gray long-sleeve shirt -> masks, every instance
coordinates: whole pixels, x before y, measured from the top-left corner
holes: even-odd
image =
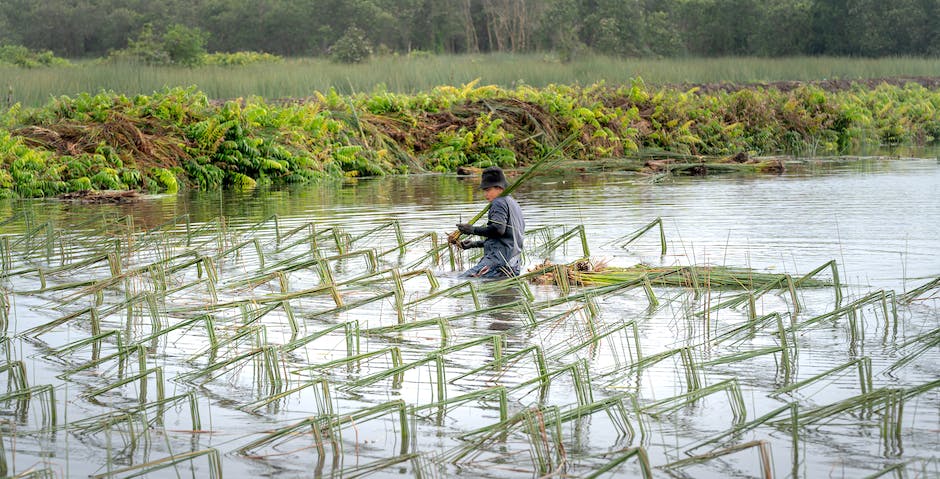
[[[517,274],[520,272],[524,239],[525,223],[522,211],[515,199],[510,196],[501,196],[492,200],[488,214],[488,224],[480,233],[487,238],[483,243],[484,256],[481,261],[501,267],[505,267]]]

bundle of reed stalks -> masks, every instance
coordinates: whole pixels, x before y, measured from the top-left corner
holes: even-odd
[[[610,266],[603,260],[595,261],[589,258],[584,258],[562,266],[561,270],[566,272],[569,283],[584,286],[600,286],[641,281],[648,279],[652,285],[663,286],[720,289],[752,289],[771,288],[775,286],[786,287],[788,274],[761,272],[750,268],[703,265],[675,266],[652,266],[641,264],[625,267]],[[546,260],[528,271],[534,273],[544,270],[543,274],[532,275],[532,281],[538,284],[554,284],[556,280],[555,275],[557,270],[550,261]],[[828,282],[821,280],[808,278],[800,283],[802,287],[828,286]]]

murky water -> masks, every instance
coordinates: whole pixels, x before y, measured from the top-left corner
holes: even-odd
[[[372,268],[366,254],[328,260],[343,306],[376,299],[344,310],[330,294],[281,295],[318,287],[323,277],[312,262],[259,281],[261,274],[313,259],[309,234],[337,227],[354,237],[395,220],[407,240],[432,231],[442,236],[484,206],[473,178],[416,176],[243,193],[205,193],[155,198],[130,205],[82,205],[43,201],[1,203],[3,233],[34,238],[13,244],[12,270],[38,266],[48,269],[120,247],[122,273],[190,252],[212,257],[215,278],[200,263],[170,271],[161,285],[152,269],[128,276],[94,294],[80,286],[57,290],[49,285],[112,277],[106,262],[57,274],[28,271],[4,279],[10,308],[5,365],[21,361],[28,386],[54,386],[57,432],[44,427],[43,393],[0,403],[7,474],[47,469],[57,476],[130,475],[137,465],[194,452],[205,453],[151,475],[206,477],[215,456],[225,477],[277,476],[532,477],[554,472],[587,477],[641,445],[657,477],[763,477],[758,446],[676,468],[660,468],[693,455],[763,440],[774,477],[861,477],[901,463],[913,477],[938,476],[936,453],[940,448],[940,387],[904,396],[902,409],[889,399],[833,413],[817,408],[891,388],[905,391],[940,380],[940,346],[918,336],[940,328],[937,289],[892,312],[890,302],[869,301],[843,316],[809,321],[879,290],[905,292],[940,276],[940,164],[936,159],[813,161],[780,176],[680,178],[657,183],[631,173],[569,173],[537,177],[516,192],[530,229],[553,226],[556,234],[584,224],[591,256],[614,265],[726,265],[800,276],[833,259],[839,264],[844,298],[837,304],[833,288],[800,289],[798,314],[787,290],[773,291],[755,300],[755,316],[780,313],[783,326],[807,323],[787,333],[790,358],[779,351],[722,361],[782,345],[776,321],[736,331],[749,317],[748,305],[708,310],[738,293],[655,287],[659,305],[653,308],[641,287],[554,305],[547,303],[564,295],[556,286],[530,286],[531,298],[517,288],[477,292],[480,314],[470,293],[424,300],[432,286],[423,276],[404,279],[402,316],[396,311],[391,273],[372,283],[354,281]],[[424,258],[430,240],[421,240],[399,253],[392,227],[355,240],[351,251],[375,250],[378,270],[430,268],[443,289],[461,284],[446,258],[438,265]],[[532,235],[527,263],[572,261],[583,255],[579,239],[541,255]],[[855,364],[788,393],[772,392],[854,361],[871,365],[872,385],[861,383]],[[656,229],[624,248],[617,240],[661,216],[669,250],[662,257]],[[609,478],[641,474],[636,456],[607,472]],[[323,256],[342,254],[329,234],[317,236]],[[803,414],[796,438],[791,433],[790,402]],[[516,423],[481,433],[476,431],[528,410]],[[424,326],[392,332],[375,329],[423,321]],[[669,351],[659,362],[631,368],[638,360]],[[890,367],[925,344],[927,348],[902,367]],[[338,418],[328,426],[306,419],[330,413]],[[31,329],[72,313],[76,316],[41,331]],[[92,344],[79,341],[109,331],[116,333]],[[205,315],[209,313],[217,347],[212,348]],[[101,325],[92,326],[85,308],[94,308]],[[703,445],[738,424],[740,432]],[[784,407],[762,424],[748,423]],[[108,359],[128,344],[140,347]],[[10,372],[7,393],[18,390]],[[160,407],[160,398],[181,397]],[[138,233],[127,237],[128,221]],[[195,424],[190,399],[200,418]]]

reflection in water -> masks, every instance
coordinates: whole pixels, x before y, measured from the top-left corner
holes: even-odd
[[[521,325],[518,313],[513,310],[509,310],[499,307],[523,300],[524,296],[517,287],[510,287],[502,290],[481,295],[481,301],[483,308],[494,309],[490,316],[493,320],[487,327],[490,331],[505,331]]]
[[[492,292],[478,281],[481,315],[466,317],[469,299],[458,296],[409,306],[406,321],[429,321],[426,328],[394,334],[350,333],[398,325],[388,278],[342,288],[336,298],[325,294],[291,300],[297,331],[288,326],[289,310],[275,302],[271,314],[244,326],[239,319],[263,307],[242,300],[315,286],[322,275],[313,266],[289,272],[291,278],[259,277],[255,254],[249,246],[218,261],[220,300],[234,305],[213,317],[220,337],[244,340],[207,352],[208,331],[200,322],[170,338],[148,340],[141,365],[157,364],[168,379],[229,359],[233,351],[248,354],[275,352],[257,347],[264,340],[280,346],[305,337],[312,342],[283,356],[233,364],[236,373],[196,387],[204,429],[220,435],[189,433],[185,407],[170,411],[172,434],[141,447],[127,462],[164,456],[184,444],[194,450],[216,447],[223,451],[227,477],[302,474],[316,461],[316,472],[328,473],[387,459],[406,448],[396,410],[377,419],[361,418],[343,431],[344,456],[318,450],[310,428],[288,434],[264,459],[234,452],[262,434],[331,409],[338,415],[396,402],[416,405],[505,386],[506,404],[485,395],[437,412],[438,422],[418,421],[419,452],[451,451],[474,442],[460,436],[479,427],[498,423],[502,406],[512,414],[538,406],[561,415],[592,400],[624,397],[624,418],[637,430],[629,434],[602,410],[587,411],[561,426],[571,475],[581,475],[613,460],[612,454],[642,444],[658,466],[677,459],[681,447],[710,438],[736,421],[724,391],[683,404],[661,403],[734,379],[751,420],[796,400],[807,410],[860,394],[856,370],[782,397],[768,394],[784,383],[776,322],[762,330],[740,326],[762,312],[783,311],[782,325],[798,324],[835,309],[832,290],[801,290],[802,313],[789,310],[789,294],[764,294],[750,306],[711,311],[687,290],[657,288],[660,307],[652,307],[642,291],[630,290],[538,312],[540,319],[559,317],[536,331],[520,306],[527,296],[515,286]],[[905,290],[940,274],[940,166],[935,160],[873,161],[810,162],[781,176],[681,178],[657,183],[630,173],[540,175],[514,193],[533,227],[584,224],[593,256],[619,266],[635,264],[723,264],[799,274],[835,258],[845,273],[847,300],[878,288]],[[137,231],[171,229],[181,235],[187,219],[193,228],[224,218],[233,244],[200,244],[198,254],[211,255],[251,237],[270,253],[267,273],[281,261],[312,257],[302,230],[289,240],[302,242],[294,250],[274,252],[276,237],[312,222],[320,232],[334,226],[353,236],[397,219],[406,238],[452,230],[455,218],[469,219],[483,207],[475,182],[451,176],[428,175],[358,180],[243,192],[192,192],[178,196],[157,196],[127,205],[88,205],[47,200],[0,202],[3,234],[23,233],[48,224],[61,231],[81,233],[92,243],[112,241],[130,222]],[[927,350],[913,368],[884,372],[909,349],[897,346],[936,326],[936,302],[925,301],[904,309],[891,328],[879,304],[786,336],[801,352],[793,357],[793,374],[801,380],[864,357],[871,361],[876,388],[903,388],[936,380],[937,350]],[[62,364],[46,359],[50,349],[88,336],[98,326],[105,335],[128,314],[137,319],[121,334],[144,339],[158,326],[198,318],[210,292],[208,266],[200,265],[198,281],[188,285],[171,273],[169,287],[182,287],[166,304],[152,305],[132,295],[150,285],[135,277],[126,291],[105,289],[98,297],[83,296],[52,312],[48,304],[73,293],[15,296],[8,326],[12,335],[98,301],[123,304],[92,327],[83,315],[62,337],[42,336],[49,345],[16,340],[0,344],[9,358],[23,358],[31,384],[61,384]],[[937,396],[923,395],[904,413],[904,442],[857,425],[820,424],[801,437],[796,471],[807,477],[836,463],[846,476],[870,474],[888,456],[903,454],[902,460],[931,457],[940,445],[931,430],[938,422]],[[553,450],[551,427],[534,435],[506,434],[484,445],[479,467],[471,461],[445,471],[468,477],[531,476],[530,444]],[[60,389],[71,420],[111,411],[78,398],[118,369],[127,378],[135,360],[69,376],[69,387]],[[625,249],[613,242],[657,217],[665,219],[668,254],[660,258],[658,237],[642,238]],[[69,475],[98,474],[110,448],[97,436],[78,445],[93,461],[70,465]],[[487,340],[445,356],[440,371],[430,362],[387,378],[378,377],[394,363],[415,364],[440,348],[482,339]],[[775,424],[754,435],[773,444],[776,471],[789,473],[790,434],[779,434]],[[50,446],[18,437],[17,454],[35,464],[44,446],[56,449],[47,456],[66,457],[67,440]],[[355,279],[368,268],[366,258],[332,259],[332,273],[339,281]],[[89,356],[106,357],[115,345],[104,340],[62,356],[79,365]],[[429,295],[427,280],[410,278],[403,283],[405,302]],[[300,388],[278,400],[274,408],[240,409],[266,396],[268,389],[284,391]],[[403,267],[415,254],[393,253],[378,258],[377,270]],[[549,253],[556,264],[580,257],[578,241]],[[140,405],[135,392],[101,396],[129,408]],[[498,357],[525,351],[508,369],[482,367]],[[271,363],[289,379],[278,387],[244,378],[275,376]],[[742,475],[758,470],[750,460],[729,458],[729,467]],[[433,271],[444,284],[459,282],[446,260]],[[695,477],[723,477],[728,471],[712,465],[694,468]],[[556,287],[533,288],[537,301],[559,297]],[[726,365],[712,360],[757,352],[766,353]],[[27,425],[34,410],[17,409],[11,419]],[[623,372],[644,357],[657,359],[635,372]],[[380,299],[348,312],[337,305]],[[39,278],[32,284],[14,284],[13,291],[39,289]],[[405,475],[414,475],[419,466],[401,463]],[[360,252],[389,244],[362,242]],[[550,384],[538,380],[544,367],[552,376]],[[443,326],[433,321],[454,316],[460,318]],[[715,291],[714,305],[731,295]],[[182,304],[189,306],[183,313],[167,311]],[[653,423],[640,430],[639,416]],[[710,341],[727,333],[733,341]],[[114,425],[113,437],[128,437]],[[166,381],[181,389],[191,383]],[[529,257],[529,267],[544,258]]]

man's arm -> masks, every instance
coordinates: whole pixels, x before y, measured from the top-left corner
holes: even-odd
[[[502,198],[496,198],[491,204],[488,216],[488,222],[486,226],[478,227],[473,227],[472,234],[490,238],[498,238],[504,236],[509,220],[509,208],[507,202]]]

